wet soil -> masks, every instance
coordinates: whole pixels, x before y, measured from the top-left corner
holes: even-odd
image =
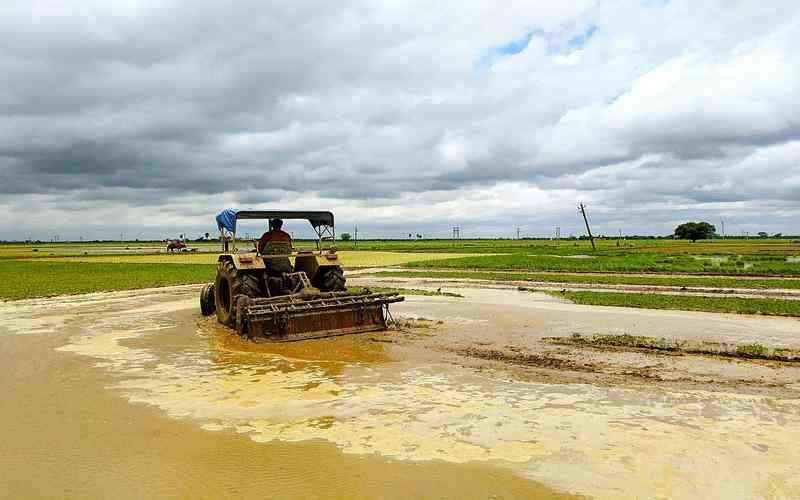
[[[179,360],[204,366],[197,371],[208,376],[207,369],[223,374],[224,393],[233,394],[249,384],[236,382],[236,373],[243,370],[285,373],[307,369],[311,364],[333,377],[349,362],[372,363],[388,359],[378,344],[361,342],[352,337],[330,342],[258,345],[247,343],[196,314],[192,286],[0,304],[0,362],[0,390],[6,403],[0,417],[0,498],[492,498],[573,498],[488,462],[454,463],[439,461],[401,461],[375,454],[344,454],[334,442],[309,435],[309,439],[257,441],[239,430],[217,428],[204,419],[193,419],[190,406],[171,412],[129,389],[147,380],[177,385],[176,402],[196,404],[180,377],[192,378],[191,368],[185,374],[163,369]],[[291,390],[309,391],[312,384]]]
[[[797,364],[642,350],[554,344],[547,338],[608,333],[727,343],[758,343],[784,349],[800,349],[800,322],[793,319],[579,306],[543,294],[457,285],[445,288],[464,297],[411,296],[392,309],[402,328],[384,332],[283,344],[251,344],[197,312],[197,287],[190,286],[0,304],[0,388],[12,403],[3,413],[0,429],[0,492],[7,497],[164,497],[407,498],[551,498],[570,493],[603,498],[636,497],[793,497],[800,489],[800,370]],[[350,283],[369,285],[369,279],[357,278]],[[416,280],[397,284],[420,288]]]

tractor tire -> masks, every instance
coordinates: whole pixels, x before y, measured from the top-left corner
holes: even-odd
[[[200,302],[201,312],[203,316],[208,316],[214,313],[216,308],[215,301],[215,295],[214,293],[215,287],[214,283],[209,283],[204,285],[201,291],[200,298]]]
[[[220,323],[232,328],[236,327],[236,300],[242,295],[253,298],[260,296],[260,285],[257,277],[248,273],[238,271],[231,260],[224,260],[218,264],[217,273],[214,289],[215,302],[217,318]]]
[[[315,285],[319,290],[324,292],[341,291],[346,290],[346,281],[342,269],[338,267],[334,267],[323,271],[317,278]]]

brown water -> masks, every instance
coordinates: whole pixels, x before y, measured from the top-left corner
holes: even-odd
[[[0,349],[3,366],[0,388],[11,403],[0,418],[0,491],[11,497],[153,497],[205,497],[258,496],[338,498],[368,497],[549,498],[561,491],[604,497],[784,497],[797,495],[800,484],[800,387],[789,387],[780,396],[655,386],[610,387],[588,384],[549,384],[521,380],[500,372],[465,369],[434,353],[408,345],[387,344],[382,333],[286,344],[247,344],[196,312],[196,289],[181,287],[156,291],[126,292],[57,300],[30,301],[0,306]],[[412,297],[396,311],[398,315],[442,317],[449,328],[418,334],[420,339],[436,336],[441,343],[482,332],[487,338],[515,331],[514,321],[577,322],[576,312],[557,302],[540,311],[531,308],[526,294],[499,295],[494,306],[487,295],[465,300]]]
[[[200,424],[217,429],[192,406],[202,401],[211,409],[220,393],[237,394],[237,385],[253,385],[261,372],[276,378],[297,371],[331,375],[341,372],[344,362],[384,360],[380,343],[362,344],[348,339],[325,348],[340,362],[311,364],[291,357],[327,358],[300,344],[284,344],[273,347],[288,357],[267,355],[264,347],[248,345],[240,351],[239,340],[202,322],[198,329],[193,297],[195,292],[178,292],[179,302],[162,291],[150,293],[122,292],[91,297],[0,305],[0,364],[0,390],[6,404],[0,415],[0,498],[490,498],[560,498],[564,495],[501,468],[483,463],[403,462],[376,455],[343,454],[332,441],[318,440],[258,442],[235,430],[204,430]],[[165,414],[166,394],[172,395],[168,418]],[[308,391],[316,382],[311,381],[296,391]]]

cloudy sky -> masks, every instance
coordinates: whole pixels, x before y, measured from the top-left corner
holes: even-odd
[[[462,237],[523,235],[582,234],[576,203],[585,202],[597,233],[668,234],[681,221],[703,219],[725,227],[727,234],[761,231],[800,234],[800,11],[795,0],[736,0],[416,1],[127,1],[4,0],[0,24],[0,217],[0,238],[128,238],[156,238],[213,231],[213,215],[224,207],[332,209],[340,232],[358,227],[363,236],[400,236],[412,231],[443,238],[454,224],[462,226]]]

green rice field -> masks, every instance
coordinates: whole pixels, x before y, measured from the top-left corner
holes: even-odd
[[[599,240],[595,251],[586,240],[551,241],[547,240],[375,240],[338,243],[340,263],[345,269],[366,268],[391,268],[383,276],[457,278],[599,284],[660,285],[694,287],[790,289],[800,289],[800,281],[785,278],[800,276],[800,239],[767,239],[763,240],[712,240],[693,242],[678,240],[637,240],[631,241]],[[46,296],[207,282],[213,279],[220,244],[214,242],[188,243],[196,252],[168,254],[162,242],[120,242],[72,243],[0,244],[0,300],[11,300]],[[613,294],[605,292],[568,292],[571,300],[588,304],[623,305],[631,307],[671,308],[765,314],[800,315],[794,302],[785,300],[736,298],[713,300],[700,300],[708,298],[645,294]],[[300,240],[296,246],[310,248],[314,242]],[[248,248],[251,243],[241,242],[239,247]]]

